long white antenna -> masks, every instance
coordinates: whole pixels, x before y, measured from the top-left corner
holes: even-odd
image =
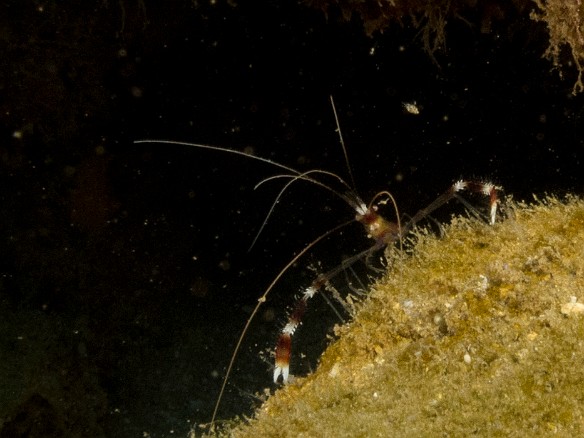
[[[336,126],[336,130],[339,136],[340,143],[342,148],[346,166],[351,182],[354,191],[357,192],[356,187],[355,180],[352,171],[349,158],[347,149],[345,145],[336,108],[333,97],[334,96],[330,95],[330,100],[332,107],[335,119]]]

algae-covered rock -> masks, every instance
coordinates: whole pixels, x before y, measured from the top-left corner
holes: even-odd
[[[584,201],[571,197],[564,202],[549,198],[534,205],[513,204],[506,207],[508,218],[492,227],[474,220],[454,218],[441,238],[419,231],[409,255],[396,250],[388,273],[372,289],[351,323],[337,329],[339,337],[322,356],[317,372],[277,391],[257,412],[253,419],[227,432],[231,436],[466,436],[475,434],[481,436],[583,436],[584,429],[584,316],[577,310],[584,297]]]

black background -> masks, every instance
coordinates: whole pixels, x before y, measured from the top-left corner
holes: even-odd
[[[281,200],[253,250],[247,251],[281,186],[275,181],[254,190],[255,184],[280,170],[246,158],[194,148],[157,144],[133,144],[138,139],[183,140],[248,151],[298,169],[327,169],[348,178],[329,98],[333,94],[358,193],[367,201],[381,189],[393,192],[402,214],[414,214],[460,177],[493,181],[516,199],[532,200],[532,195],[582,193],[582,97],[571,95],[576,73],[565,69],[563,81],[542,56],[548,42],[544,25],[528,20],[528,9],[494,22],[488,32],[480,32],[481,12],[472,11],[448,24],[446,45],[433,60],[422,50],[419,31],[404,22],[368,38],[357,16],[346,23],[332,8],[328,15],[293,2],[167,2],[164,6],[120,1],[55,5],[38,2],[6,2],[2,9],[1,143],[0,225],[2,240],[0,298],[8,329],[1,352],[13,367],[25,369],[38,362],[46,364],[16,392],[5,386],[2,400],[13,400],[12,420],[18,412],[39,408],[25,402],[30,394],[40,394],[57,412],[63,411],[63,393],[92,413],[85,430],[105,436],[183,435],[193,424],[208,421],[234,344],[259,295],[292,256],[318,235],[355,214],[331,194],[304,183],[296,183]],[[259,356],[273,345],[293,296],[312,279],[309,264],[326,270],[370,244],[356,225],[312,251],[277,285],[246,338],[219,415],[249,414],[258,401],[254,393],[271,386],[271,368]],[[303,328],[296,338],[294,372],[303,375],[313,367],[337,319],[322,299],[316,297]],[[77,380],[80,389],[53,390],[38,382],[55,373],[62,382]],[[454,204],[436,215],[442,220],[462,210]],[[403,108],[405,102],[416,102],[421,114],[413,115]],[[10,380],[15,372],[6,364],[0,380]],[[36,361],[22,354],[23,344],[40,358]],[[45,326],[51,340],[37,334]],[[61,413],[72,422],[75,412]]]

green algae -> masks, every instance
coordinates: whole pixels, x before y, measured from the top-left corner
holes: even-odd
[[[510,203],[506,208],[508,218],[492,227],[466,218],[454,218],[441,239],[420,231],[414,237],[410,255],[390,255],[392,262],[387,275],[373,286],[368,298],[361,303],[353,321],[337,329],[338,338],[322,356],[317,372],[279,390],[248,420],[223,433],[230,436],[465,436],[469,435],[508,436],[575,436],[584,434],[584,315],[564,310],[566,304],[584,300],[584,201],[571,197],[562,202],[551,197],[531,205]]]

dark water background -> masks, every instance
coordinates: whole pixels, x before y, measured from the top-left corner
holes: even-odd
[[[240,157],[179,146],[132,143],[147,138],[190,141],[246,150],[304,171],[316,167],[347,175],[328,95],[334,96],[359,194],[366,200],[382,189],[393,192],[402,213],[414,214],[460,177],[492,180],[518,199],[531,200],[531,193],[582,193],[582,97],[571,96],[574,73],[567,70],[563,81],[542,56],[548,42],[544,27],[518,14],[493,23],[489,33],[480,32],[481,13],[468,12],[467,22],[453,20],[447,27],[447,44],[434,63],[421,48],[419,31],[405,24],[367,38],[357,17],[345,23],[333,10],[328,16],[299,4],[280,2],[200,2],[120,2],[7,2],[0,7],[2,65],[0,73],[0,328],[0,411],[1,436],[183,436],[193,424],[208,421],[233,345],[259,295],[288,260],[309,241],[355,213],[326,192],[301,182],[286,193],[251,253],[248,248],[281,186],[274,182],[254,190],[254,185],[279,170]],[[255,393],[272,386],[270,364],[261,360],[261,352],[271,348],[295,293],[312,280],[309,263],[326,270],[370,244],[356,225],[313,251],[276,287],[246,339],[219,417],[250,413],[257,404]],[[298,338],[293,372],[304,375],[313,367],[337,319],[322,299],[316,298]],[[409,114],[402,106],[415,101],[421,114]],[[461,209],[453,205],[437,216],[444,219]]]

